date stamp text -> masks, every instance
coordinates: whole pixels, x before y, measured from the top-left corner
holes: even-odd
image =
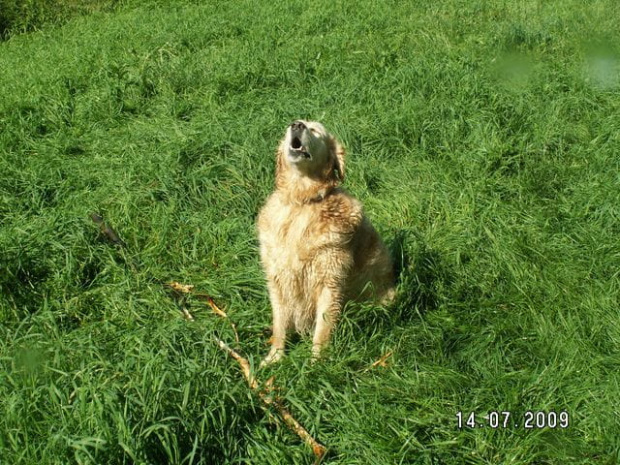
[[[508,411],[492,411],[485,414],[479,414],[476,412],[464,412],[458,411],[456,414],[456,423],[457,429],[473,429],[477,428],[504,429],[508,428],[539,429],[547,428],[552,429],[564,429],[569,427],[570,423],[570,418],[568,412],[564,410],[559,412],[553,411],[528,411],[521,414],[514,414]]]

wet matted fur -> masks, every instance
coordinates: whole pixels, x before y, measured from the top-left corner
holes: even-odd
[[[350,300],[369,297],[369,291],[380,303],[388,303],[394,296],[394,274],[391,258],[379,235],[365,216],[361,203],[338,186],[344,177],[345,151],[339,143],[320,123],[300,120],[293,123],[288,127],[276,153],[276,189],[267,200],[258,217],[258,231],[262,264],[266,275],[273,314],[272,348],[262,364],[278,361],[284,353],[287,331],[294,329],[301,334],[313,331],[313,354],[316,358],[326,343],[344,304]]]

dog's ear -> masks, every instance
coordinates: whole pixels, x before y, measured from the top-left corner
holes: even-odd
[[[330,150],[333,157],[334,163],[334,169],[337,173],[338,178],[341,182],[344,180],[345,170],[345,161],[344,163],[345,155],[345,150],[343,146],[332,136],[330,140]]]

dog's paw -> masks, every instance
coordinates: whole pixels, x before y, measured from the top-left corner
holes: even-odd
[[[314,344],[312,348],[311,364],[313,364],[313,365],[322,359],[324,354],[324,349],[325,349],[324,345]]]
[[[266,367],[264,366],[270,365],[277,362],[281,360],[284,354],[284,350],[272,348],[268,354],[261,362],[259,366],[261,368]]]
[[[394,287],[390,287],[392,288],[387,289],[379,299],[379,303],[382,305],[389,305],[395,301],[396,297],[396,290]]]

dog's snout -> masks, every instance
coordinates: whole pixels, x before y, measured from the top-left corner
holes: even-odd
[[[301,121],[296,121],[291,124],[291,129],[294,131],[301,131],[306,128],[306,125]]]

